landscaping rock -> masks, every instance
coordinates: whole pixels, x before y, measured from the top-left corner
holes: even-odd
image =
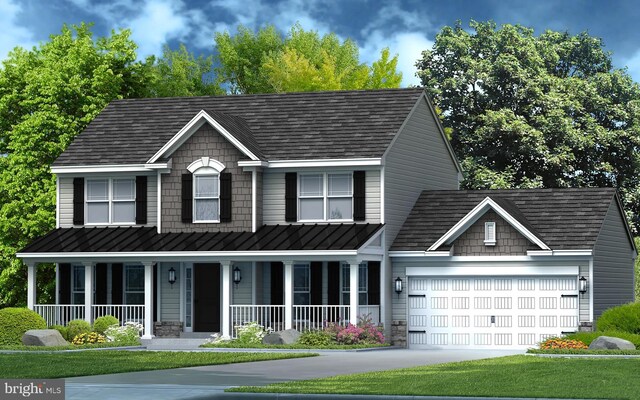
[[[293,344],[297,342],[301,334],[297,330],[293,329],[289,329],[285,330],[271,333],[265,336],[262,341],[263,344],[271,345],[286,344],[284,345]]]
[[[634,350],[636,349],[635,345],[631,342],[620,338],[604,336],[600,336],[593,341],[592,342],[589,347],[589,350],[619,349],[622,350]]]
[[[54,329],[44,329],[40,330],[28,330],[22,337],[22,344],[29,346],[65,346],[69,344],[61,335],[60,332]]]

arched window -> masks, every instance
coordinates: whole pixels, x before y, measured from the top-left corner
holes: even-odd
[[[202,157],[189,165],[187,169],[193,174],[193,222],[203,222],[212,223],[220,222],[220,174],[226,168],[223,164],[208,157]]]

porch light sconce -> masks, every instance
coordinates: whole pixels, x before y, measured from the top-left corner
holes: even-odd
[[[587,279],[583,276],[582,275],[579,279],[579,292],[582,294],[586,293],[588,288],[588,284]]]
[[[399,296],[403,289],[403,282],[401,278],[399,277],[398,276],[395,280],[395,291],[398,295]]]
[[[233,281],[236,286],[240,283],[242,278],[241,275],[241,270],[236,266],[233,270]]]
[[[172,267],[171,267],[168,272],[168,281],[172,286],[176,281],[176,272],[174,268]]]

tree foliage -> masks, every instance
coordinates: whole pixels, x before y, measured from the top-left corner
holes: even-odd
[[[50,40],[30,50],[19,48],[13,50],[0,68],[0,153],[4,154],[0,160],[0,305],[25,304],[26,270],[21,261],[15,258],[15,253],[35,238],[44,234],[55,227],[55,180],[48,167],[88,123],[113,99],[127,97],[139,97],[148,91],[149,69],[142,63],[136,61],[136,45],[129,39],[130,31],[112,32],[110,36],[94,39],[89,25],[82,24],[78,26],[64,26],[60,34],[51,36]],[[49,301],[53,295],[53,268],[38,267],[39,295]]]
[[[321,36],[316,31],[306,31],[297,23],[286,36],[281,35],[273,26],[268,26],[255,33],[246,27],[239,27],[237,33],[233,36],[227,32],[215,34],[218,66],[214,68],[220,85],[227,87],[234,93],[262,93],[304,91],[391,88],[399,86],[402,78],[401,73],[397,72],[397,56],[391,57],[387,48],[383,50],[379,59],[370,66],[359,62],[359,53],[357,45],[349,39],[342,41],[333,33]]]
[[[640,227],[639,155],[637,151],[640,143],[640,88],[625,71],[612,69],[611,53],[605,51],[601,40],[584,33],[573,36],[565,32],[547,31],[536,37],[531,29],[516,25],[504,25],[499,28],[492,22],[482,23],[471,21],[472,33],[464,29],[459,22],[455,27],[445,27],[437,36],[433,48],[424,52],[417,66],[421,81],[442,111],[443,124],[452,130],[452,144],[467,171],[464,187],[471,188],[612,186],[620,188],[636,228]]]

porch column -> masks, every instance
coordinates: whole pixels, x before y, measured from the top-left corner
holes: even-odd
[[[231,323],[230,318],[231,292],[231,261],[221,261],[222,277],[222,337],[230,337],[230,327]]]
[[[352,263],[350,266],[350,319],[350,324],[356,325],[358,321],[358,311],[359,289],[359,265]]]
[[[27,302],[27,307],[33,311],[36,303],[36,276],[37,272],[36,267],[36,262],[27,262],[28,275]]]
[[[93,276],[94,268],[93,263],[83,263],[85,267],[85,283],[84,287],[85,307],[85,319],[88,323],[92,324],[92,316],[93,294],[93,283],[94,281]]]
[[[153,339],[153,295],[154,297],[153,288],[153,268],[154,262],[143,262],[144,270],[145,284],[144,293],[145,297],[144,304],[145,307],[144,312],[144,330],[142,338],[145,339]]]
[[[287,261],[283,263],[284,265],[284,293],[285,315],[285,329],[292,329],[293,325],[293,261]]]

